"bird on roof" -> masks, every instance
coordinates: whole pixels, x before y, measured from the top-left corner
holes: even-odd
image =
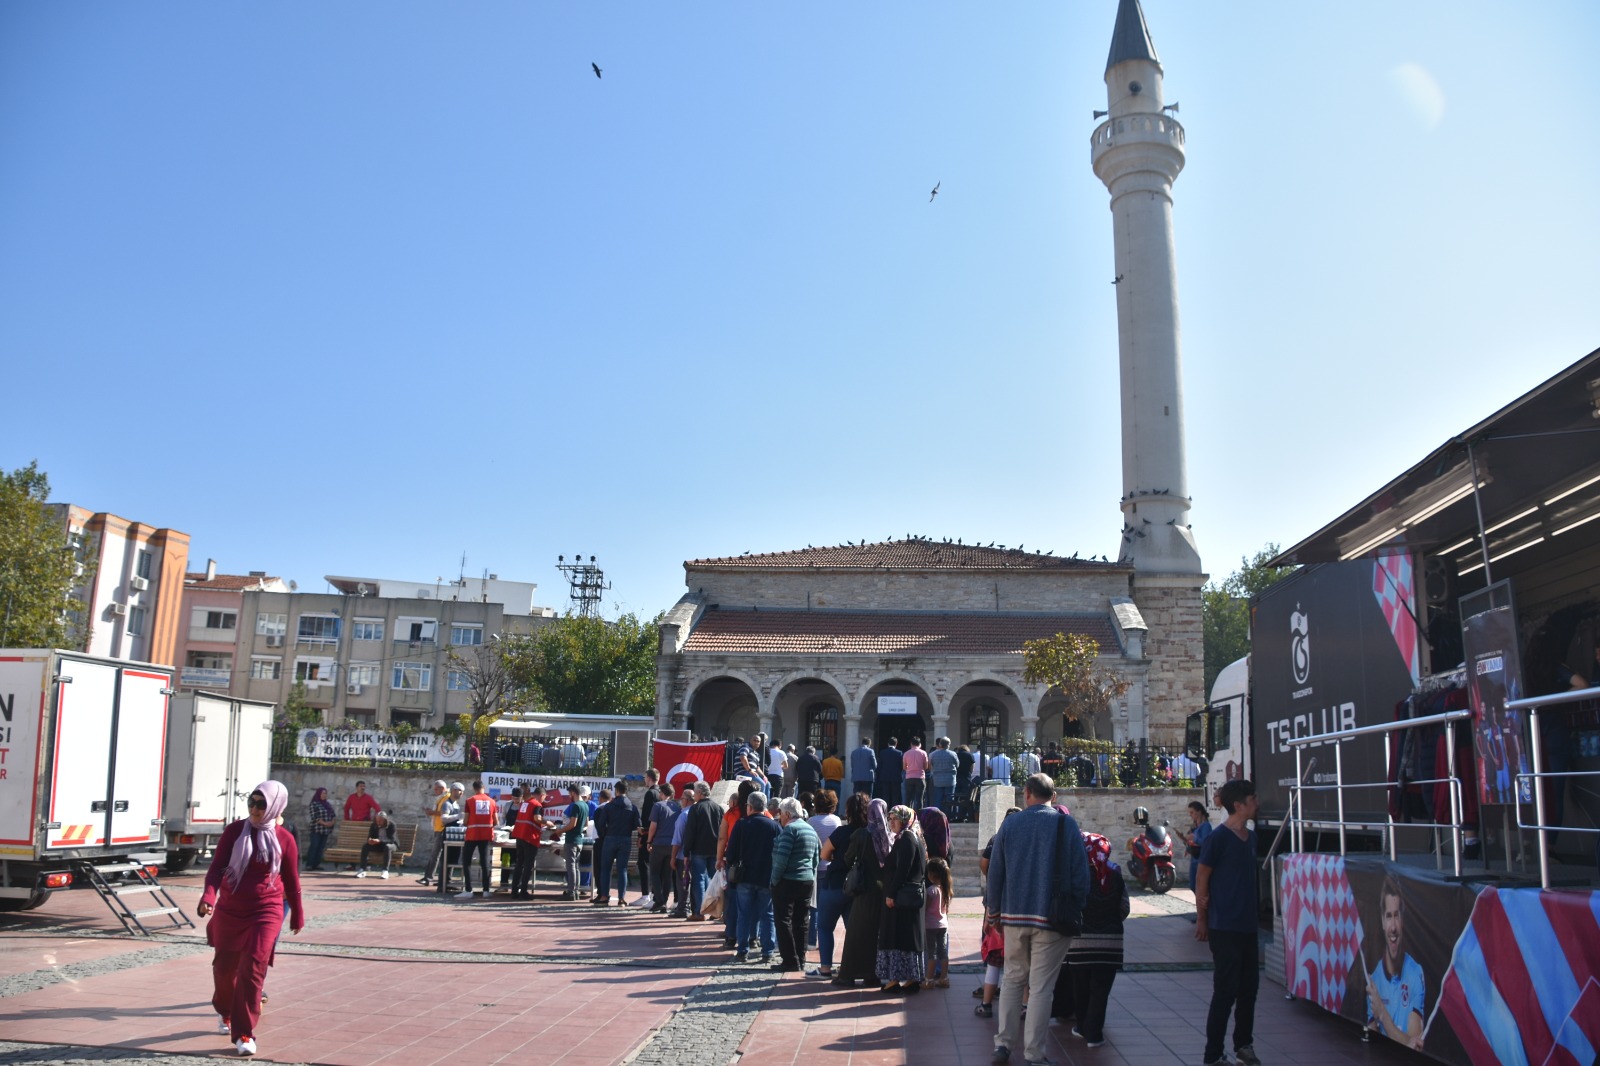
[[[962,544],[962,538],[958,537],[956,541],[957,544],[960,545]]]
[[[596,63],[592,62],[591,66],[597,79],[602,78],[602,70]]]
[[[1044,554],[1047,556],[1053,556],[1053,549],[1047,550]]]
[[[1167,525],[1176,525],[1176,519],[1174,518],[1168,520]]]
[[[1020,551],[1024,550],[1024,546],[1021,544],[1019,544],[1016,550]]]
[[[1153,524],[1150,519],[1144,517],[1143,522],[1145,525]]]
[[[937,197],[942,181],[938,181],[933,188],[930,195],[930,204]]]

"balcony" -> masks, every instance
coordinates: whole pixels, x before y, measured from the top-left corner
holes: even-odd
[[[231,669],[192,667],[187,666],[182,669],[181,682],[182,687],[228,690],[231,678]]]

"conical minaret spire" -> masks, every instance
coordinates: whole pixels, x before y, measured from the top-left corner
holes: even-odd
[[[1110,191],[1114,233],[1115,278],[1119,337],[1123,455],[1122,556],[1131,560],[1137,573],[1190,575],[1202,572],[1199,553],[1189,527],[1190,502],[1186,467],[1179,320],[1172,215],[1172,184],[1185,163],[1183,128],[1163,106],[1163,73],[1139,0],[1120,0],[1105,77],[1109,117],[1093,133],[1091,151],[1093,170]]]

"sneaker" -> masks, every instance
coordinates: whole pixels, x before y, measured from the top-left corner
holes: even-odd
[[[486,899],[490,898],[491,893],[487,890],[483,890],[479,892],[479,897],[482,899]]]
[[[429,878],[423,878],[418,881],[418,885],[425,886],[430,886],[434,883]]]
[[[385,870],[380,873],[381,879],[389,879],[390,875],[389,871]]]
[[[996,1046],[993,1051],[991,1057],[991,1062],[997,1064],[1002,1064],[1008,1062],[1010,1058],[1010,1048],[1003,1046]]]
[[[455,894],[455,899],[462,900],[469,900],[473,898],[474,894],[472,891],[468,890]]]
[[[1087,1040],[1085,1045],[1089,1048],[1097,1048],[1102,1046],[1106,1043],[1103,1038],[1098,1040]]]
[[[1237,1062],[1243,1066],[1260,1066],[1260,1061],[1253,1049],[1253,1045],[1247,1045],[1245,1046],[1236,1048],[1234,1053]]]
[[[734,957],[734,961],[740,963],[748,963],[748,956],[744,953],[736,953]]]
[[[355,876],[358,878],[363,878],[367,877],[367,871],[364,869],[356,871]]]
[[[218,1018],[217,1032],[227,1035],[231,1035],[231,1025],[228,1019],[219,1015]]]
[[[237,1051],[240,1056],[252,1056],[256,1054],[257,1050],[257,1046],[256,1041],[252,1038],[247,1038],[236,1041],[236,1047]]]
[[[591,902],[591,906],[610,906],[610,901],[609,897],[596,897]]]
[[[983,995],[983,986],[980,985],[972,990],[971,995],[975,998],[981,998]]]
[[[1079,1028],[1075,1024],[1070,1030],[1071,1035],[1081,1039],[1085,1039]]]
[[[946,989],[950,987],[950,982],[948,976],[942,976],[933,981],[934,986],[942,989]]]
[[[1205,1061],[1204,1066],[1234,1066],[1233,1061],[1226,1054],[1222,1054],[1218,1058]]]
[[[993,1018],[994,1014],[992,1005],[980,1002],[974,1006],[973,1014],[981,1018]]]

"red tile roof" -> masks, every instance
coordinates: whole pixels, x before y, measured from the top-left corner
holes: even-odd
[[[744,653],[971,655],[1021,654],[1023,641],[1050,637],[1058,633],[1080,633],[1094,638],[1107,654],[1121,649],[1108,615],[1040,614],[1012,614],[981,612],[931,613],[870,611],[731,610],[707,608],[689,636],[683,650],[690,652]]]
[[[910,539],[805,549],[793,551],[690,560],[685,563],[686,569],[701,568],[765,569],[894,570],[958,569],[963,570],[1041,570],[1128,569],[1112,561],[1067,557],[991,545],[966,545],[915,537]]]
[[[278,581],[278,577],[259,575],[235,575],[217,574],[213,579],[207,580],[205,572],[191,572],[185,574],[185,586],[191,588],[222,591],[242,591],[255,589],[263,585]]]

